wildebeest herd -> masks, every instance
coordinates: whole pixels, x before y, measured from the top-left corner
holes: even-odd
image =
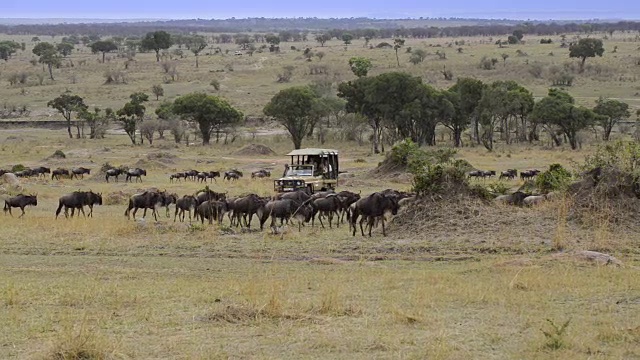
[[[495,177],[497,174],[495,170],[473,170],[468,173],[468,178],[479,178],[483,179]],[[500,172],[499,178],[500,180],[504,179],[511,180],[518,178],[518,173],[517,169],[508,169]],[[524,170],[520,172],[520,177],[523,181],[532,179],[536,177],[541,171],[537,169],[530,169],[528,170]]]

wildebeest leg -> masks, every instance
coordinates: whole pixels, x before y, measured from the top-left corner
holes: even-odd
[[[363,224],[363,223],[366,219],[366,218],[364,215],[360,220],[359,224],[362,236],[364,236],[364,232],[362,224]]]
[[[133,217],[134,221],[136,220],[135,216],[139,208],[135,207],[133,213]],[[145,217],[146,213],[146,209],[144,209],[145,213],[143,214],[143,218]]]
[[[175,212],[174,215],[174,222],[176,222],[176,219],[179,213],[180,209],[176,206]]]
[[[191,211],[191,208],[190,208],[186,211],[188,211],[188,214],[190,225],[192,221]],[[183,212],[182,220],[184,223],[184,210]]]
[[[21,218],[25,215],[24,206],[21,206],[20,209],[21,209],[22,213],[19,218]]]
[[[369,217],[368,223],[367,225],[369,228],[368,234],[370,238],[372,236],[371,232],[375,222],[376,217]]]
[[[324,225],[322,219],[323,217],[322,212],[319,212],[318,215],[318,219],[320,223],[322,228],[324,228]]]
[[[82,213],[84,218],[86,218],[86,215],[84,211],[84,207],[82,206],[78,208],[78,215],[81,211]]]
[[[381,219],[382,227],[383,236],[387,237],[386,236],[385,223],[385,219],[384,214]]]
[[[89,212],[88,217],[92,217],[93,207],[93,205],[88,205],[89,207],[90,212],[89,210]]]

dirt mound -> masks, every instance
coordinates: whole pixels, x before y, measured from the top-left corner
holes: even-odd
[[[161,170],[169,168],[166,164],[160,161],[156,160],[150,160],[140,159],[130,168],[141,168],[146,170],[150,169],[155,170]]]
[[[152,161],[154,161],[165,164],[175,164],[175,160],[177,156],[167,152],[159,152],[157,153],[152,153],[147,155],[147,160]]]
[[[12,173],[4,173],[0,178],[0,183],[1,187],[5,193],[11,193],[20,192],[24,191],[24,188],[16,175]]]
[[[264,145],[258,144],[249,144],[238,150],[233,154],[247,156],[264,155],[262,156],[271,155],[277,154],[270,148]]]
[[[127,205],[131,194],[121,191],[117,191],[115,192],[111,192],[103,196],[103,201],[105,205]]]

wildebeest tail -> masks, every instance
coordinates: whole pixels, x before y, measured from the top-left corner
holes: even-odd
[[[3,211],[6,213],[9,209],[9,205],[8,201],[5,200],[4,205]]]
[[[128,208],[125,211],[124,216],[125,216],[129,217],[129,213],[130,211],[133,207],[133,201],[134,200],[130,199],[129,200]]]
[[[63,206],[63,204],[61,200],[59,201],[59,205],[57,209],[55,215],[56,213],[56,219],[60,213]]]

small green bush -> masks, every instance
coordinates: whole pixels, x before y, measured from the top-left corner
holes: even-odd
[[[488,184],[488,189],[491,193],[495,194],[500,195],[506,194],[509,191],[510,187],[506,184],[503,182],[496,182]]]
[[[13,166],[11,172],[13,173],[26,170],[27,168],[22,164],[18,164]]]
[[[569,184],[572,178],[572,174],[561,166],[560,164],[552,164],[548,170],[542,173],[538,174],[535,184],[538,189],[542,192],[548,192],[552,191],[565,190]]]
[[[54,158],[66,158],[66,156],[64,152],[60,150],[56,150],[52,156]]]

